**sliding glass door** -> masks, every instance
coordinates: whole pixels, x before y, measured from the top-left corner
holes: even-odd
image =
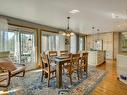
[[[25,30],[25,29],[15,27],[11,28],[13,27],[9,27],[9,30],[5,32],[1,32],[0,35],[0,51],[10,51],[10,56],[12,60],[15,64],[24,64],[26,65],[28,69],[32,69],[36,67],[36,51],[35,47],[36,43],[35,36],[36,38],[36,32],[34,30],[30,29]]]
[[[30,31],[30,33],[28,32],[24,33],[21,33],[20,36],[20,63],[26,63],[24,64],[28,65],[29,68],[35,68],[36,67],[35,64],[36,66],[35,61],[36,56],[34,55],[36,55],[35,44],[35,32],[31,33]]]

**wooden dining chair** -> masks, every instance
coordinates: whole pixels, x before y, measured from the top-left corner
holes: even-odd
[[[50,83],[50,79],[54,77],[51,77],[51,73],[53,76],[54,72],[56,77],[56,66],[52,66],[49,61],[48,55],[44,54],[43,55],[39,55],[41,56],[42,70],[42,76],[41,80],[43,83],[43,77],[46,73],[48,76],[48,87]]]
[[[49,59],[51,65],[53,66],[57,65],[56,64],[54,60],[51,60],[58,55],[57,51],[49,51],[48,55]]]
[[[66,51],[60,51],[60,56],[68,56],[68,51],[64,50]]]
[[[57,52],[58,51],[49,51],[49,57],[54,57],[58,55]]]
[[[79,64],[80,54],[71,54],[71,58],[69,63],[65,66],[64,67],[67,71],[69,75],[70,79],[70,83],[72,84],[72,73],[75,71],[77,71],[78,81],[79,79]]]
[[[80,63],[79,62],[79,67],[81,71],[81,77],[83,77],[82,74],[82,72],[85,72],[87,77],[87,73],[88,63],[88,53],[82,53],[82,55]]]

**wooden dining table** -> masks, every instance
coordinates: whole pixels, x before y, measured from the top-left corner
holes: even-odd
[[[61,88],[62,86],[62,69],[63,71],[62,65],[65,63],[70,62],[71,59],[67,57],[68,58],[62,58],[56,57],[52,59],[56,64],[56,86],[57,88]]]

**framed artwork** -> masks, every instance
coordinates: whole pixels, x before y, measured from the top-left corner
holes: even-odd
[[[127,32],[122,32],[120,35],[120,43],[121,51],[127,51]]]

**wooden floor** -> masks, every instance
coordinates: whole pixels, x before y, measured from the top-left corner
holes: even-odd
[[[111,60],[107,60],[105,64],[98,66],[97,68],[107,71],[107,75],[106,76],[100,83],[93,92],[92,95],[127,95],[127,85],[121,82],[117,79],[116,64],[116,62]]]

